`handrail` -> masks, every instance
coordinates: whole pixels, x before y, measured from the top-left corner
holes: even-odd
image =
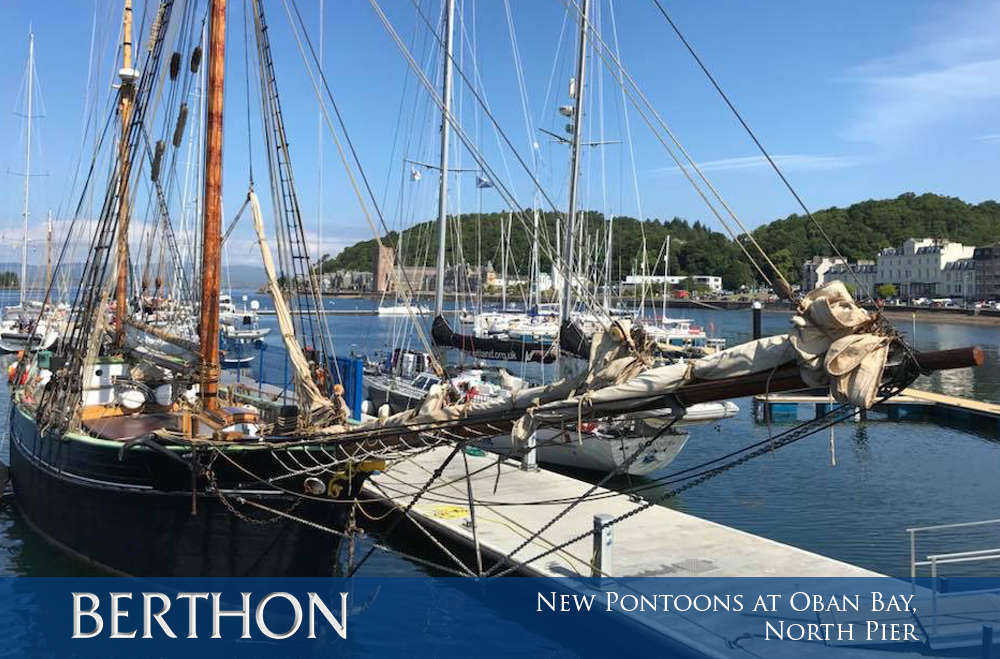
[[[991,519],[978,521],[908,528],[904,530],[909,534],[910,544],[910,572],[911,580],[915,580],[917,566],[932,565],[932,571],[936,573],[935,558],[948,557],[974,556],[1000,550],[979,550],[971,552],[958,552],[951,554],[928,555],[928,561],[916,561],[916,536],[917,532],[936,531],[948,529],[965,528],[995,524],[1000,524],[1000,519]],[[946,559],[946,562],[960,562]]]
[[[990,520],[939,525],[920,527],[914,527],[905,529],[906,532],[911,533],[923,531],[975,526],[1000,523],[1000,519],[992,519]]]

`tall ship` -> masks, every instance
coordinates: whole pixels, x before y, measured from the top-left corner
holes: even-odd
[[[159,3],[144,35],[134,31],[132,0],[123,0],[117,94],[106,123],[115,128],[97,138],[91,172],[108,172],[107,178],[87,177],[79,197],[103,200],[94,224],[80,222],[83,202],[70,220],[90,242],[65,332],[54,350],[23,351],[11,371],[10,470],[15,504],[28,524],[53,545],[108,572],[140,576],[270,576],[334,574],[343,538],[354,538],[367,479],[440,445],[447,455],[403,511],[403,517],[455,458],[475,444],[502,435],[511,454],[529,460],[552,433],[626,421],[650,426],[608,470],[608,477],[626,472],[698,406],[760,393],[826,387],[844,409],[865,408],[902,390],[922,373],[982,363],[982,352],[970,348],[927,354],[915,352],[881,315],[861,309],[841,282],[833,282],[799,298],[784,289],[795,310],[791,331],[685,361],[663,361],[643,326],[613,317],[585,339],[589,346],[555,380],[539,385],[507,378],[496,396],[477,396],[450,383],[442,354],[423,336],[428,371],[438,377],[410,409],[362,416],[347,402],[357,381],[334,351],[321,311],[317,272],[310,260],[263,3],[247,0],[247,116],[253,99],[260,102],[259,148],[265,150],[270,205],[264,210],[250,170],[243,209],[252,225],[289,372],[290,387],[224,373],[220,334],[223,233],[222,202],[223,117],[226,94],[226,0]],[[446,185],[449,127],[455,130],[519,217],[531,219],[465,135],[449,107],[451,68],[445,68],[441,189]],[[563,329],[571,324],[574,288],[570,285],[575,193],[571,187],[560,314]],[[53,307],[51,283],[27,333],[35,333]],[[583,1],[578,79],[582,82],[588,1]],[[315,89],[326,113],[332,95],[320,68]],[[136,263],[161,273],[152,297]],[[439,269],[443,268],[445,194],[440,195]],[[80,237],[69,234],[55,263],[56,272],[69,266],[67,246]],[[443,276],[438,278],[434,320],[443,319]],[[277,251],[271,249],[264,215],[272,215]],[[201,160],[182,174],[183,150]],[[446,0],[448,41],[454,1]],[[579,117],[583,90],[580,86],[574,116]]]

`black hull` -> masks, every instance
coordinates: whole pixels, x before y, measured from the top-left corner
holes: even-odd
[[[411,396],[387,383],[375,382],[369,379],[366,386],[368,399],[372,402],[373,408],[376,412],[383,405],[388,404],[392,413],[397,413],[413,409],[418,409],[427,393],[422,391],[420,396]]]
[[[39,433],[34,421],[13,408],[11,415],[11,476],[16,504],[31,526],[57,547],[108,571],[136,576],[327,576],[333,573],[340,537],[235,501],[236,495],[341,532],[345,528],[350,506],[342,501],[312,501],[271,490],[245,487],[237,494],[231,490],[227,501],[239,514],[234,514],[216,492],[198,482],[192,495],[190,470],[187,474],[187,492],[179,488],[183,469],[156,461],[177,462],[148,451],[132,451],[120,463],[110,441],[107,446]],[[152,481],[151,475],[165,467]],[[350,488],[361,486],[360,478]],[[270,520],[262,524],[250,520]]]
[[[556,346],[535,342],[516,341],[507,339],[487,338],[455,333],[450,327],[444,317],[438,315],[433,322],[431,334],[434,344],[440,347],[452,347],[469,353],[477,358],[487,360],[550,363],[556,359],[558,351]]]

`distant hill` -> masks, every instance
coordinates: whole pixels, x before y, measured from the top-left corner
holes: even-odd
[[[971,205],[957,198],[931,194],[905,193],[895,198],[860,202],[844,208],[834,207],[812,213],[814,217],[842,254],[851,259],[873,259],[881,248],[899,245],[906,237],[942,237],[976,246],[1000,240],[1000,204],[993,200]],[[667,235],[671,235],[670,274],[721,274],[728,289],[753,282],[755,274],[737,244],[724,234],[682,219],[640,221],[630,217],[615,217],[613,223],[612,274],[616,279],[641,270],[643,236],[646,244],[646,259],[653,273],[662,273],[662,260],[653,268]],[[833,253],[819,230],[804,216],[794,214],[758,227],[751,233],[792,283],[798,283],[801,264],[815,255],[829,255]],[[461,244],[455,244],[453,229],[447,247],[447,262],[486,263],[490,260],[499,268],[500,213],[460,215]],[[437,242],[434,222],[424,222],[402,232],[402,261],[408,265],[433,265]],[[376,244],[374,239],[352,244],[323,265],[325,270],[370,270]],[[585,235],[589,235],[591,262],[603,270],[607,223],[599,212],[587,212]],[[526,274],[530,261],[530,232],[515,219],[511,242],[511,271]],[[542,222],[543,243],[555,245],[555,213],[543,213]],[[395,246],[400,237],[395,231],[381,238],[385,244]],[[550,268],[549,255],[541,253],[542,269]]]

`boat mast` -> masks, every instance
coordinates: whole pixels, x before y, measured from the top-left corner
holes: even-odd
[[[507,266],[508,250],[508,244],[511,238],[510,236],[512,221],[512,214],[508,210],[507,217],[506,232],[505,234],[503,217],[501,214],[501,260],[502,280],[501,284],[502,300],[501,310],[506,312],[507,304],[507,284],[508,270]]]
[[[222,157],[226,16],[226,0],[209,0],[210,21],[209,34],[207,101],[205,123],[205,158],[201,281],[202,287],[201,294],[199,328],[200,354],[200,397],[204,410],[214,410],[218,408],[219,354],[219,321]]]
[[[128,183],[130,171],[129,132],[135,91],[134,82],[137,77],[132,64],[133,47],[132,38],[132,25],[133,21],[132,0],[125,0],[122,23],[122,67],[119,72],[120,83],[119,96],[120,133],[119,150],[118,221],[115,312],[116,318],[115,345],[120,348],[124,345],[125,327],[127,312],[128,245],[129,223],[129,188]]]
[[[539,242],[539,212],[536,203],[533,209],[533,219],[532,242],[531,252],[532,268],[532,277],[534,293],[534,303],[536,307],[541,303],[540,294],[540,283],[539,279],[540,275],[539,250],[538,246]]]
[[[53,228],[52,214],[49,210],[48,215],[46,237],[46,266],[45,287],[46,295],[51,285],[52,277],[52,252],[51,248]]]
[[[25,166],[23,192],[23,229],[22,252],[21,273],[19,282],[20,288],[20,305],[23,312],[24,306],[28,233],[30,185],[30,171],[33,99],[34,71],[34,33],[29,31],[29,52],[27,73],[26,126]]]
[[[666,315],[668,294],[668,282],[669,264],[670,242],[670,238],[669,234],[666,238],[664,261],[664,277],[662,295],[662,315],[661,319],[665,319]]]
[[[438,245],[435,302],[435,317],[443,315],[445,262],[445,247],[447,231],[446,222],[446,210],[448,179],[448,159],[450,128],[449,117],[451,107],[454,0],[445,0],[444,26],[445,40],[443,79],[443,100],[439,170],[438,225]]]
[[[567,270],[564,274],[561,313],[561,319],[564,323],[569,320],[572,307],[572,277],[575,217],[577,212],[577,187],[579,172],[579,152],[581,140],[583,102],[585,83],[587,35],[588,24],[589,0],[581,0],[579,47],[577,57],[574,92],[573,134],[570,151],[570,169],[569,202],[566,231],[564,237],[565,253],[563,261]]]

